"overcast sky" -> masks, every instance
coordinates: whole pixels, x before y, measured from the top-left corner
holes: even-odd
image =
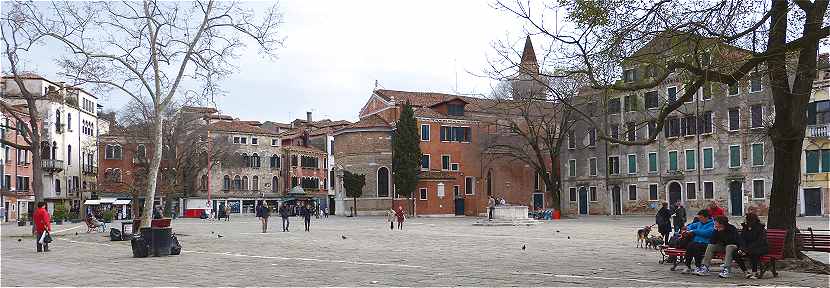
[[[217,100],[217,106],[223,113],[246,120],[273,121],[285,122],[305,117],[305,111],[312,111],[315,119],[335,119],[356,120],[360,108],[370,96],[376,81],[385,89],[490,94],[490,80],[479,76],[487,66],[488,54],[496,57],[492,42],[500,40],[512,41],[521,48],[524,34],[520,21],[490,7],[490,1],[477,0],[447,1],[436,0],[418,1],[328,1],[284,0],[279,3],[285,19],[280,33],[286,37],[285,47],[278,52],[279,58],[275,60],[260,57],[255,47],[240,52],[239,71],[221,84],[228,94]],[[53,59],[47,49],[36,54],[26,62],[26,70],[33,70],[48,78],[59,81]],[[99,95],[106,110],[118,110],[128,99],[115,95]],[[269,7],[270,2],[245,3],[255,7]]]

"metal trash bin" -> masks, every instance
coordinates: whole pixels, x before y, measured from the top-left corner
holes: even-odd
[[[170,255],[172,243],[172,227],[151,227],[151,250],[152,255],[156,257],[161,256],[166,256]]]

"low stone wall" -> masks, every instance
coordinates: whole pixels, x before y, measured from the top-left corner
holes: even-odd
[[[495,206],[493,213],[493,219],[505,220],[528,219],[528,206],[509,205],[504,206]]]

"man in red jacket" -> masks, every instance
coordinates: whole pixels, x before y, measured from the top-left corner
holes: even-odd
[[[36,244],[37,252],[49,252],[48,243],[41,244],[39,241],[41,238],[43,233],[50,232],[51,230],[51,221],[50,216],[46,208],[46,203],[42,201],[37,204],[37,208],[33,215],[34,227],[35,225]]]
[[[710,206],[708,210],[709,210],[710,217],[714,219],[715,218],[719,216],[725,216],[724,211],[721,207],[720,208],[717,201],[712,201]]]

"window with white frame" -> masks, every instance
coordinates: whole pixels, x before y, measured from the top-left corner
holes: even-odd
[[[750,92],[753,93],[762,91],[762,80],[759,74],[755,73],[752,74],[750,78]]]
[[[598,175],[597,158],[593,157],[588,159],[589,165],[589,175],[592,176],[596,176]]]
[[[764,199],[765,197],[765,191],[764,193],[765,187],[765,181],[762,179],[754,179],[753,182],[753,198],[756,199]]]
[[[475,177],[474,177],[469,176],[465,177],[465,187],[464,194],[467,195],[474,195],[475,193]]]
[[[427,200],[427,196],[428,192],[427,188],[419,188],[419,200]]]
[[[271,139],[271,146],[278,146],[279,144],[279,140],[277,139]]]
[[[430,139],[430,125],[428,124],[422,124],[421,127],[421,140],[424,141],[429,141]]]
[[[685,162],[686,170],[695,170],[696,168],[697,160],[696,155],[696,151],[692,149],[686,149],[685,152]]]
[[[656,183],[653,183],[649,184],[649,200],[652,201],[656,201],[658,198],[658,184]]]
[[[703,163],[702,165],[704,170],[714,169],[714,163],[713,156],[714,156],[712,147],[706,147],[702,149],[703,155]]]
[[[450,155],[442,155],[442,170],[446,170],[446,171],[450,170]]]
[[[571,177],[575,177],[576,175],[576,159],[569,159],[568,162],[568,168],[569,174],[567,174]]]
[[[593,186],[590,186],[589,189],[589,193],[590,201],[593,202],[597,202],[598,200],[598,196],[597,187]]]
[[[421,170],[424,171],[429,171],[430,158],[430,154],[422,154],[421,161]]]
[[[668,103],[671,103],[676,102],[678,97],[677,92],[678,92],[677,87],[672,86],[667,88],[667,97]]]
[[[740,109],[736,107],[734,108],[730,108],[728,111],[728,130],[731,131],[736,131],[740,129]]]
[[[710,181],[704,181],[703,184],[704,199],[713,199],[714,197],[714,183]]]
[[[256,137],[252,137],[251,140],[251,145],[258,145],[258,138]]]
[[[763,143],[753,143],[751,145],[752,161],[752,165],[755,166],[763,166],[765,161],[764,160],[764,147]]]
[[[632,201],[636,201],[637,199],[637,185],[635,184],[632,184],[628,185],[628,200]]]
[[[627,157],[627,162],[628,174],[636,174],[637,172],[637,163],[636,158],[637,160],[636,154],[628,154]]]
[[[572,202],[576,202],[577,200],[577,191],[575,187],[569,187],[569,201]]]
[[[736,83],[728,84],[728,96],[735,96],[739,94],[740,92],[740,88],[738,82],[734,82]]]
[[[763,105],[758,104],[760,105],[752,105],[750,108],[751,119],[750,120],[750,128],[761,128],[764,126],[763,123]]]
[[[736,168],[741,166],[741,149],[740,145],[730,145],[729,148],[729,167],[732,168]]]
[[[687,195],[687,199],[693,200],[696,199],[696,182],[687,182],[686,185]]]
[[[658,153],[656,152],[649,152],[648,155],[648,172],[653,173],[659,172],[658,171]]]
[[[576,147],[576,143],[575,134],[573,129],[572,129],[568,131],[568,149],[575,149]]]
[[[618,156],[609,156],[608,159],[608,168],[609,174],[613,175],[617,175],[620,174],[620,161]]]

